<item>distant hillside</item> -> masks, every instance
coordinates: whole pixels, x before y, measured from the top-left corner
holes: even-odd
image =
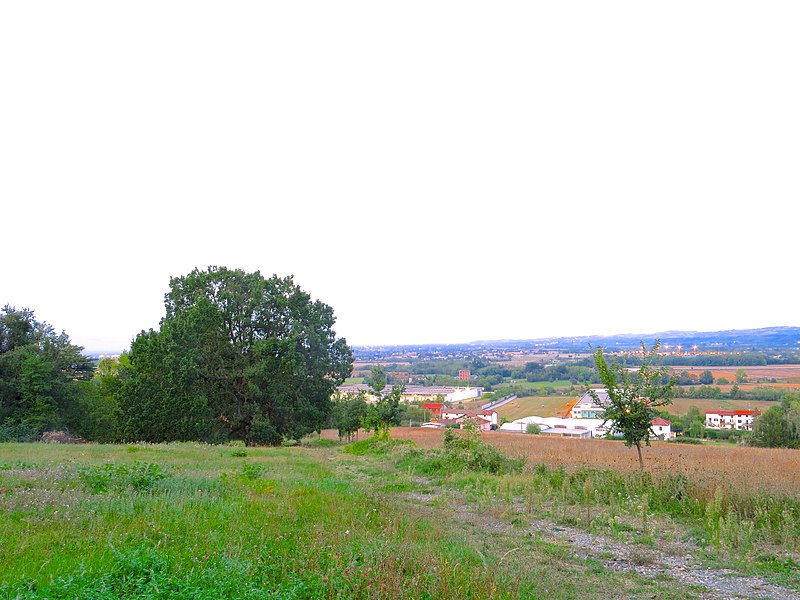
[[[510,340],[478,341],[468,344],[474,346],[513,348],[522,349],[540,347],[570,349],[582,351],[592,346],[602,346],[609,349],[625,349],[638,347],[643,340],[646,345],[650,345],[659,338],[663,344],[674,346],[681,345],[687,350],[695,345],[703,349],[716,348],[720,349],[755,350],[787,348],[800,348],[800,327],[779,326],[766,328],[709,332],[685,331],[671,331],[643,334],[623,334],[604,336],[593,335],[572,337],[543,338],[527,340]]]

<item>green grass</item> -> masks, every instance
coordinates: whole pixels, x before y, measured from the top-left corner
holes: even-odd
[[[339,598],[382,597],[414,598],[435,597],[512,597],[528,584],[506,578],[502,572],[492,575],[492,586],[472,589],[487,576],[482,556],[439,525],[398,513],[390,503],[336,469],[323,449],[249,449],[247,458],[233,457],[229,449],[187,444],[148,446],[90,446],[0,445],[0,464],[18,465],[24,455],[24,468],[0,471],[0,597],[46,598],[220,598]],[[143,486],[131,482],[130,473],[164,473]]]
[[[667,487],[637,476],[587,470],[572,473],[543,466],[493,469],[495,456],[454,443],[452,452],[422,451],[405,442],[376,447],[360,441],[354,454],[342,446],[275,448],[241,448],[188,444],[87,445],[0,444],[0,598],[624,598],[685,598],[687,592],[673,583],[609,570],[598,557],[579,558],[567,546],[523,533],[529,519],[543,517],[635,540],[652,538],[652,519],[667,518],[695,525],[696,535],[712,552],[719,548],[730,562],[729,547],[752,558],[750,569],[782,581],[795,582],[796,562],[776,544],[765,550],[730,518],[733,498],[726,496],[711,508],[694,503],[679,479]],[[762,504],[759,515],[773,542],[796,540],[795,506]],[[432,469],[438,461],[455,461],[453,468]]]
[[[568,402],[574,400],[574,396],[551,395],[552,396],[532,396],[520,397],[497,409],[498,417],[507,419],[509,421],[530,416],[550,417],[556,416],[559,410],[565,407]]]

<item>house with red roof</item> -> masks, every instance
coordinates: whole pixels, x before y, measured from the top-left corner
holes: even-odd
[[[479,420],[481,419],[488,422],[490,426],[498,424],[498,416],[496,411],[483,409],[479,410],[470,410],[451,408],[443,408],[441,415],[443,419],[454,419],[471,418],[475,420]]]
[[[442,411],[445,405],[443,403],[433,402],[424,402],[421,406],[422,409],[430,412],[431,419],[441,419]]]
[[[659,417],[651,421],[651,430],[655,437],[665,440],[675,437],[675,433],[671,431],[671,422],[665,419]]]
[[[720,410],[709,410],[705,411],[705,427],[713,429],[721,429],[752,430],[754,420],[762,412],[758,410]]]

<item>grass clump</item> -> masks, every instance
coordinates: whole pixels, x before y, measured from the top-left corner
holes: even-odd
[[[470,471],[497,474],[517,473],[522,469],[525,463],[524,459],[513,459],[506,456],[494,447],[480,440],[477,430],[468,428],[461,432],[451,429],[445,429],[442,448],[426,450],[417,449],[407,452],[400,462],[400,466],[411,469],[418,473],[436,475],[445,475]]]
[[[346,453],[357,456],[374,455],[380,456],[389,454],[400,447],[412,447],[417,445],[413,442],[408,440],[402,440],[376,436],[372,437],[345,445],[343,449]]]
[[[82,482],[88,490],[95,494],[107,492],[113,489],[119,491],[130,489],[137,491],[145,491],[150,489],[159,481],[167,477],[167,473],[156,463],[146,463],[136,462],[132,464],[123,464],[108,463],[98,466],[88,466],[79,469],[78,474]]]

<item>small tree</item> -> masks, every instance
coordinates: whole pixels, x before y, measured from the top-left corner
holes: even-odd
[[[589,393],[597,404],[601,405],[605,409],[604,424],[611,422],[612,430],[621,434],[627,447],[636,446],[641,471],[644,469],[642,454],[642,444],[650,446],[650,440],[654,435],[651,428],[651,421],[658,416],[658,407],[670,404],[673,396],[674,379],[668,379],[666,369],[653,366],[660,343],[658,340],[649,352],[642,341],[643,360],[635,375],[618,363],[608,364],[599,346],[595,352],[595,360],[600,380],[607,390],[608,400],[602,401],[594,390],[590,389]]]
[[[364,418],[368,412],[368,406],[363,391],[356,394],[352,394],[337,398],[333,402],[333,409],[331,417],[332,426],[337,429],[340,440],[346,439],[349,443],[355,435],[357,440],[357,433],[361,425]]]
[[[386,385],[386,379],[385,375],[380,367],[373,367],[369,383],[371,394],[376,397],[376,402],[368,407],[367,413],[363,420],[363,428],[373,430],[375,436],[381,439],[388,439],[390,428],[400,423],[400,400],[405,389],[403,385],[393,385],[390,392],[384,393]]]

